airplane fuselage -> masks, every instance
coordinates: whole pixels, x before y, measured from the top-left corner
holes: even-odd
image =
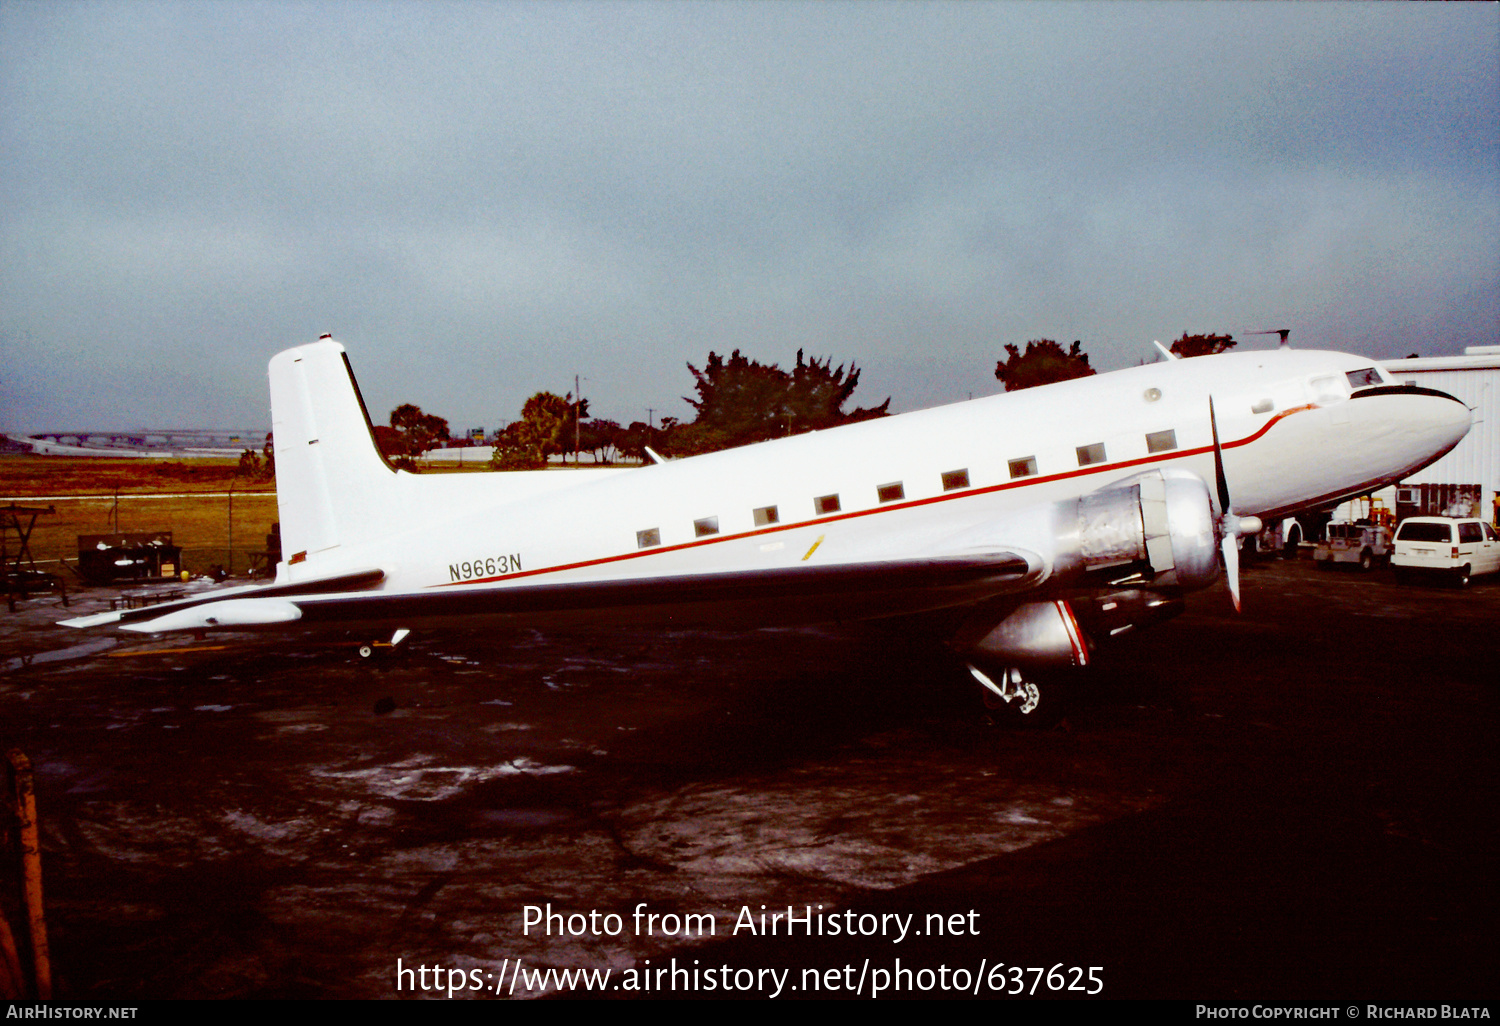
[[[396,471],[383,460],[342,346],[327,339],[279,354],[270,367],[283,557],[274,586],[223,591],[160,607],[72,620],[150,631],[333,624],[405,628],[475,621],[787,624],[875,617],[946,608],[959,612],[958,647],[987,665],[1086,664],[1092,634],[1112,635],[1172,615],[1184,592],[1210,585],[1223,559],[1234,591],[1233,540],[1260,518],[1328,504],[1399,479],[1446,453],[1468,431],[1470,411],[1450,395],[1396,384],[1370,359],[1342,354],[1281,349],[1169,361],[634,469],[419,475]]]
[[[400,518],[353,544],[341,543],[283,567],[285,581],[372,565],[387,570],[383,591],[478,590],[535,584],[762,571],[898,560],[922,553],[952,554],[985,541],[1047,555],[1046,540],[1017,537],[1015,512],[1079,495],[1152,468],[1183,469],[1209,482],[1215,477],[1208,401],[1213,398],[1226,473],[1237,513],[1270,516],[1360,493],[1410,473],[1458,440],[1469,412],[1451,399],[1397,392],[1357,397],[1346,375],[1375,367],[1365,358],[1281,349],[1160,363],[630,470],[434,476],[394,474],[386,503]]]

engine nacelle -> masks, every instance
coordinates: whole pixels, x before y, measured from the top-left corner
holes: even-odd
[[[1089,662],[1090,644],[1175,615],[1183,608],[1181,592],[1207,587],[1218,573],[1217,523],[1208,485],[1196,475],[1182,470],[1153,470],[1047,508],[1044,516],[1029,521],[1043,547],[1050,543],[1049,586],[1077,597],[1030,602],[1014,607],[992,605],[975,610],[952,641],[955,648],[983,665],[1043,670],[1082,667]]]
[[[1090,597],[1085,601],[1076,601],[1072,604],[1089,637],[1102,641],[1175,617],[1183,611],[1185,604],[1179,592],[1142,589],[1124,589]]]
[[[1135,577],[1155,588],[1164,587],[1197,590],[1214,582],[1218,568],[1216,517],[1207,483],[1191,472],[1170,469],[1150,471],[1061,504],[1053,577],[1077,571],[1108,578],[1115,569],[1120,579]]]
[[[1089,661],[1090,652],[1087,640],[1069,603],[1063,600],[1031,602],[1018,606],[986,631],[982,618],[973,621],[955,640],[955,645],[969,657],[992,665],[1024,667],[1030,669],[1059,669],[1085,666]]]

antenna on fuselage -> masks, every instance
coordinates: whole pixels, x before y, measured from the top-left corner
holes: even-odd
[[[1180,358],[1169,350],[1165,347],[1157,340],[1153,340],[1153,345],[1169,360],[1175,361]]]
[[[1262,331],[1246,332],[1245,335],[1269,335],[1274,334],[1279,335],[1280,339],[1279,347],[1284,348],[1289,348],[1288,339],[1291,329],[1271,329],[1273,330]]]

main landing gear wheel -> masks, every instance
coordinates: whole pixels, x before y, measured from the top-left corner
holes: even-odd
[[[993,677],[971,664],[967,665],[969,672],[980,685],[984,706],[996,723],[1003,726],[1026,728],[1043,728],[1052,726],[1061,720],[1066,711],[1062,695],[1064,689],[1052,683],[1044,683],[1033,675],[1014,667],[1004,669]]]

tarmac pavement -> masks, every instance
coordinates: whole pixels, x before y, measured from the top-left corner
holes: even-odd
[[[1191,597],[1185,615],[1103,649],[1091,680],[1059,730],[1013,733],[990,724],[976,696],[916,634],[847,631],[503,633],[413,636],[398,652],[360,660],[353,638],[216,635],[202,641],[68,630],[52,621],[106,607],[108,590],[76,592],[66,612],[36,599],[0,622],[0,744],[25,750],[36,765],[56,993],[81,1002],[154,998],[608,996],[944,997],[1013,995],[1214,1000],[1463,1002],[1495,995],[1497,842],[1496,701],[1500,582],[1479,580],[1469,591],[1397,586],[1383,569],[1367,576],[1273,561],[1245,570],[1245,614],[1236,618],[1222,588]],[[9,885],[0,900],[17,923]]]

